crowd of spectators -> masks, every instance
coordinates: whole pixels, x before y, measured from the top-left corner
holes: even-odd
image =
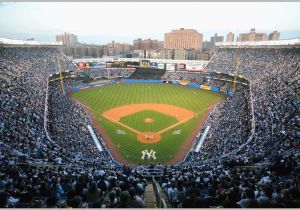
[[[193,154],[192,162],[198,163],[208,158],[217,157],[236,151],[234,158],[247,163],[251,162],[268,161],[275,153],[283,153],[290,149],[299,148],[300,130],[300,115],[299,111],[300,99],[299,93],[300,87],[300,68],[299,64],[300,58],[299,49],[288,48],[278,49],[266,49],[262,48],[256,49],[218,49],[215,55],[207,67],[208,73],[184,72],[166,72],[162,78],[169,80],[186,80],[204,85],[217,86],[224,92],[232,88],[232,83],[227,80],[233,80],[235,73],[243,77],[237,77],[237,81],[244,84],[238,84],[234,97],[229,97],[213,111],[207,121],[207,125],[211,126],[203,145],[199,156]],[[252,122],[251,107],[253,101],[255,129],[254,136],[242,150],[237,149],[251,137]],[[252,102],[250,98],[250,82],[251,84]],[[240,63],[237,70],[237,64],[238,58]]]
[[[206,123],[207,126],[210,126],[210,129],[202,147],[201,154],[195,161],[203,160],[218,157],[225,155],[234,150],[246,142],[250,134],[251,128],[251,116],[249,100],[246,96],[249,96],[249,89],[239,84],[235,93],[234,97],[227,97],[224,102],[217,106],[208,119]]]
[[[0,208],[8,207],[27,208],[25,207],[36,208],[41,208],[45,207],[56,208],[85,208],[89,207],[100,208],[140,208],[145,207],[144,197],[144,193],[147,182],[140,174],[126,167],[112,170],[94,167],[75,168],[67,167],[58,167],[54,168],[50,166],[42,167],[33,166],[26,164],[19,164],[19,159],[4,155],[0,155],[0,161]]]
[[[51,139],[61,147],[65,149],[65,152],[70,153],[64,158],[68,158],[67,162],[72,162],[72,160],[83,161],[87,163],[96,163],[100,164],[105,165],[107,157],[103,154],[100,154],[96,147],[91,135],[87,127],[88,125],[93,126],[87,114],[83,108],[82,105],[72,99],[65,93],[61,92],[60,80],[49,81],[48,96],[48,103],[49,110],[47,118],[48,120],[47,126]],[[63,82],[66,90],[74,86],[74,80],[69,78],[65,78]],[[97,139],[103,143],[102,138],[97,134]],[[66,162],[66,160],[62,160],[62,162]]]
[[[299,148],[300,128],[300,119],[299,106],[300,98],[299,94],[300,82],[300,73],[299,68],[300,54],[300,50],[292,48],[272,49],[256,48],[258,49],[219,49],[213,59],[206,68],[210,71],[215,71],[232,74],[236,71],[236,66],[238,59],[240,62],[238,73],[251,82],[254,111],[255,127],[254,139],[238,154],[238,157],[245,157],[259,161],[266,161],[273,155],[277,153],[282,153],[290,149]]]
[[[56,71],[57,67],[57,56],[61,56],[60,51],[54,48],[36,48],[0,47],[0,66],[1,70],[0,81],[1,86],[0,97],[0,127],[1,142],[17,151],[33,158],[39,158],[43,159],[47,157],[51,158],[54,157],[59,149],[56,145],[47,140],[43,126],[44,124],[45,97],[48,76]],[[65,61],[62,65],[68,64]]]
[[[162,77],[163,80],[175,81],[176,80],[188,80],[188,81],[197,83],[202,84],[205,80],[205,75],[199,72],[192,72],[176,71],[177,72],[166,71],[164,75]]]
[[[208,73],[204,72],[190,72],[178,71],[174,72],[166,71],[164,75],[160,78],[168,81],[174,81],[179,80],[188,81],[192,83],[197,83],[201,85],[210,86],[215,86],[219,88],[221,92],[227,93],[227,90],[232,89],[232,82],[230,82],[233,78],[231,75],[219,73],[211,72]],[[237,82],[247,83],[247,81],[238,79]]]
[[[206,123],[211,126],[200,152],[191,156],[188,162],[178,166],[167,167],[159,166],[164,172],[160,182],[162,188],[174,207],[300,207],[299,154],[283,155],[291,149],[299,148],[300,130],[299,96],[300,84],[300,49],[219,49],[207,67],[209,73],[166,72],[162,79],[173,80],[186,80],[204,85],[218,86],[224,92],[232,87],[232,82],[228,82],[236,70],[237,57],[241,62],[237,73],[246,79],[238,79],[246,84],[237,84],[237,89],[232,97],[228,97],[214,109]],[[139,172],[139,168],[120,167],[114,164],[107,152],[99,153],[86,126],[92,126],[87,114],[81,105],[60,91],[60,81],[49,81],[49,75],[57,72],[57,57],[60,57],[62,70],[71,70],[75,67],[56,48],[8,47],[0,47],[0,137],[0,207],[96,207],[103,208],[122,207],[126,208],[145,207],[144,194],[147,182]],[[135,71],[122,69],[90,70],[92,77],[128,77]],[[255,118],[255,132],[250,142],[240,150],[236,150],[246,143],[251,135],[252,110]],[[40,160],[47,162],[53,162],[61,166],[38,166]],[[247,166],[257,162],[267,164],[257,170]],[[64,82],[66,88],[74,87],[74,81],[65,77]],[[103,145],[101,134],[96,133],[97,137]],[[48,113],[45,117],[45,107],[48,107]],[[46,131],[43,125],[46,116]]]
[[[86,114],[80,105],[76,103],[65,94],[60,91],[59,81],[53,81],[48,83],[48,77],[58,72],[58,56],[60,60],[61,71],[74,70],[75,66],[56,48],[35,48],[9,47],[7,48],[0,48],[1,54],[0,60],[1,70],[1,91],[0,95],[1,101],[0,123],[1,145],[12,149],[17,153],[37,161],[52,162],[63,164],[67,163],[82,164],[95,163],[104,165],[106,159],[111,161],[109,155],[97,152],[95,144],[90,134],[87,129],[88,124],[92,126]],[[47,130],[45,130],[44,124],[46,104],[48,103]],[[73,85],[70,79],[65,79],[65,86],[67,88]],[[46,101],[46,93],[48,93],[48,101]],[[97,134],[99,139],[101,142],[101,137]],[[48,130],[48,138],[46,132]]]
[[[214,164],[204,164],[198,167],[191,164],[185,167],[178,167],[171,170],[164,170],[164,175],[161,179],[160,183],[164,192],[165,192],[175,208],[207,208],[211,207],[224,208],[300,208],[300,184],[299,175],[300,169],[299,164],[300,159],[299,155],[291,155],[286,157],[278,156],[270,165],[256,169],[251,167],[235,167],[231,164],[219,161]]]
[[[96,68],[98,69],[90,68],[92,69],[85,70],[84,73],[85,74],[89,76],[91,78],[126,78],[130,77],[130,75],[134,73],[135,69],[129,68]]]

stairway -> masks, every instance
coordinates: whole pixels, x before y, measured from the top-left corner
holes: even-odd
[[[148,208],[157,208],[156,199],[154,192],[154,191],[152,183],[150,183],[146,186],[144,196],[145,206]]]

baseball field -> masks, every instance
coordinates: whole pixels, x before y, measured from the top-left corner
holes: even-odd
[[[71,96],[77,101],[81,103],[89,113],[95,127],[104,139],[106,145],[116,160],[125,164],[148,164],[152,163],[175,164],[183,160],[186,154],[190,149],[193,143],[194,138],[201,129],[211,109],[225,98],[224,94],[217,93],[206,90],[197,89],[185,86],[165,84],[147,84],[118,84],[73,92]]]

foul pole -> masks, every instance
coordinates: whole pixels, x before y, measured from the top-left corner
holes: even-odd
[[[57,57],[58,64],[59,74],[60,74],[61,88],[62,93],[64,93],[64,86],[62,74],[61,70],[59,57]]]
[[[239,70],[240,62],[240,58],[238,52],[238,47],[237,50],[237,57],[236,68],[234,74],[233,86],[232,87],[233,92],[235,92],[236,88],[236,84]]]

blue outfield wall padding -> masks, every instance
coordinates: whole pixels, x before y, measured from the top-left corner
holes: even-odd
[[[80,90],[80,87],[72,87],[71,89],[72,91],[76,91]]]
[[[75,86],[70,89],[73,91],[77,91],[83,89],[90,88],[94,88],[95,86],[96,85],[89,84],[87,85],[83,85]]]
[[[178,85],[181,83],[177,81],[170,81],[169,84],[173,84]]]
[[[211,91],[215,92],[219,92],[221,90],[219,88],[215,86],[211,86]]]
[[[201,85],[196,83],[188,83],[187,86],[196,88],[200,88]]]

